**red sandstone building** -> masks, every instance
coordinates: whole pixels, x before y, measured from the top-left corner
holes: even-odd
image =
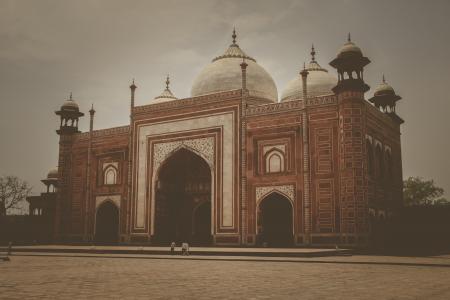
[[[215,58],[195,79],[190,98],[178,99],[169,91],[169,80],[162,94],[143,106],[134,106],[136,84],[131,84],[130,125],[102,130],[93,130],[94,110],[90,110],[90,132],[78,132],[78,121],[83,114],[71,96],[56,113],[60,117],[58,170],[48,175],[56,189],[54,228],[54,239],[65,241],[113,241],[157,244],[184,240],[200,244],[227,245],[354,245],[367,243],[371,233],[371,220],[386,217],[402,203],[402,176],[400,126],[403,121],[395,112],[396,101],[401,99],[384,80],[367,102],[364,95],[369,89],[363,78],[363,69],[370,61],[349,38],[330,65],[337,70],[337,78],[318,64],[313,47],[311,61],[287,86],[278,103],[278,93],[273,79],[255,60],[240,49],[233,33],[233,42],[223,55]],[[38,201],[31,199],[34,212]]]

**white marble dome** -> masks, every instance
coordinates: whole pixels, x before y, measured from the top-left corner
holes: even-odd
[[[233,34],[233,42],[223,55],[217,57],[208,65],[203,69],[194,81],[191,91],[192,97],[210,94],[224,91],[242,89],[242,82],[241,69],[240,65],[244,58],[247,65],[247,87],[250,96],[252,96],[276,102],[278,101],[278,92],[274,81],[268,72],[256,62],[256,60],[244,53],[235,42],[235,34]]]
[[[56,168],[52,169],[48,172],[47,177],[47,179],[58,179],[58,170],[59,169]]]
[[[307,93],[308,97],[315,97],[333,94],[332,88],[337,85],[337,77],[331,74],[325,69],[320,66],[315,59],[315,52],[313,47],[311,54],[312,54],[312,60],[306,68],[308,72],[307,81]],[[303,90],[302,79],[300,75],[298,75],[290,81],[289,81],[282,93],[281,101],[286,101],[299,100],[303,99]]]
[[[79,107],[77,103],[72,99],[72,93],[70,93],[69,99],[65,100],[65,101],[61,107],[61,110],[79,111]]]

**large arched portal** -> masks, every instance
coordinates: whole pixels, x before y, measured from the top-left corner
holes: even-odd
[[[119,225],[119,210],[115,204],[109,201],[104,201],[98,208],[96,212],[95,235],[95,241],[101,243],[115,243],[118,241]]]
[[[259,240],[261,244],[266,244],[270,247],[287,247],[293,245],[293,211],[291,203],[288,198],[276,192],[270,194],[263,199],[261,201],[258,207],[258,222]]]
[[[209,244],[211,240],[211,171],[209,166],[203,158],[188,150],[182,148],[169,157],[161,167],[156,185],[155,204],[154,241],[158,243],[169,243],[172,241],[180,242],[187,241],[193,244],[202,245]]]

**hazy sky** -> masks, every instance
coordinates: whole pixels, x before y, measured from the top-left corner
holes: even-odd
[[[311,43],[315,44],[319,63],[333,72],[328,64],[345,41],[350,30],[353,40],[373,62],[365,69],[365,79],[372,88],[366,95],[367,100],[372,95],[384,72],[387,80],[403,98],[398,107],[398,113],[406,121],[402,128],[402,148],[404,177],[419,176],[433,179],[446,190],[446,196],[450,198],[450,101],[449,97],[450,77],[450,1],[362,1],[358,0],[332,1],[212,1],[124,1],[41,1],[0,0],[0,174],[14,174],[30,182],[34,187],[34,193],[42,192],[43,186],[39,180],[45,177],[48,170],[57,166],[58,138],[55,131],[60,123],[54,113],[71,92],[85,114],[93,102],[96,110],[95,128],[106,128],[128,124],[129,91],[128,87],[132,78],[136,78],[137,90],[137,105],[147,104],[162,91],[166,73],[171,75],[173,93],[180,98],[189,97],[194,78],[211,59],[225,50],[231,41],[231,29],[236,25],[239,45],[273,76],[280,94],[287,82],[295,76],[304,61],[308,62]],[[88,118],[84,117],[79,124],[82,131],[88,129]]]

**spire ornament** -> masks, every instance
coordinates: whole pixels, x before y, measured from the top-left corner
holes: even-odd
[[[350,42],[351,42],[351,35],[349,31],[347,41]]]
[[[232,42],[233,45],[236,45],[236,39],[237,37],[235,27],[233,27]]]
[[[314,46],[314,44],[312,44],[311,53],[310,51],[311,57],[311,61],[314,62],[315,62],[315,58],[316,52]]]
[[[170,82],[169,74],[167,74],[166,80],[165,84],[166,82],[166,90],[169,90],[169,86]]]
[[[69,100],[72,101],[73,101],[72,94],[72,92],[70,92]]]
[[[386,83],[385,76],[383,73],[382,78],[382,82],[385,83]]]

